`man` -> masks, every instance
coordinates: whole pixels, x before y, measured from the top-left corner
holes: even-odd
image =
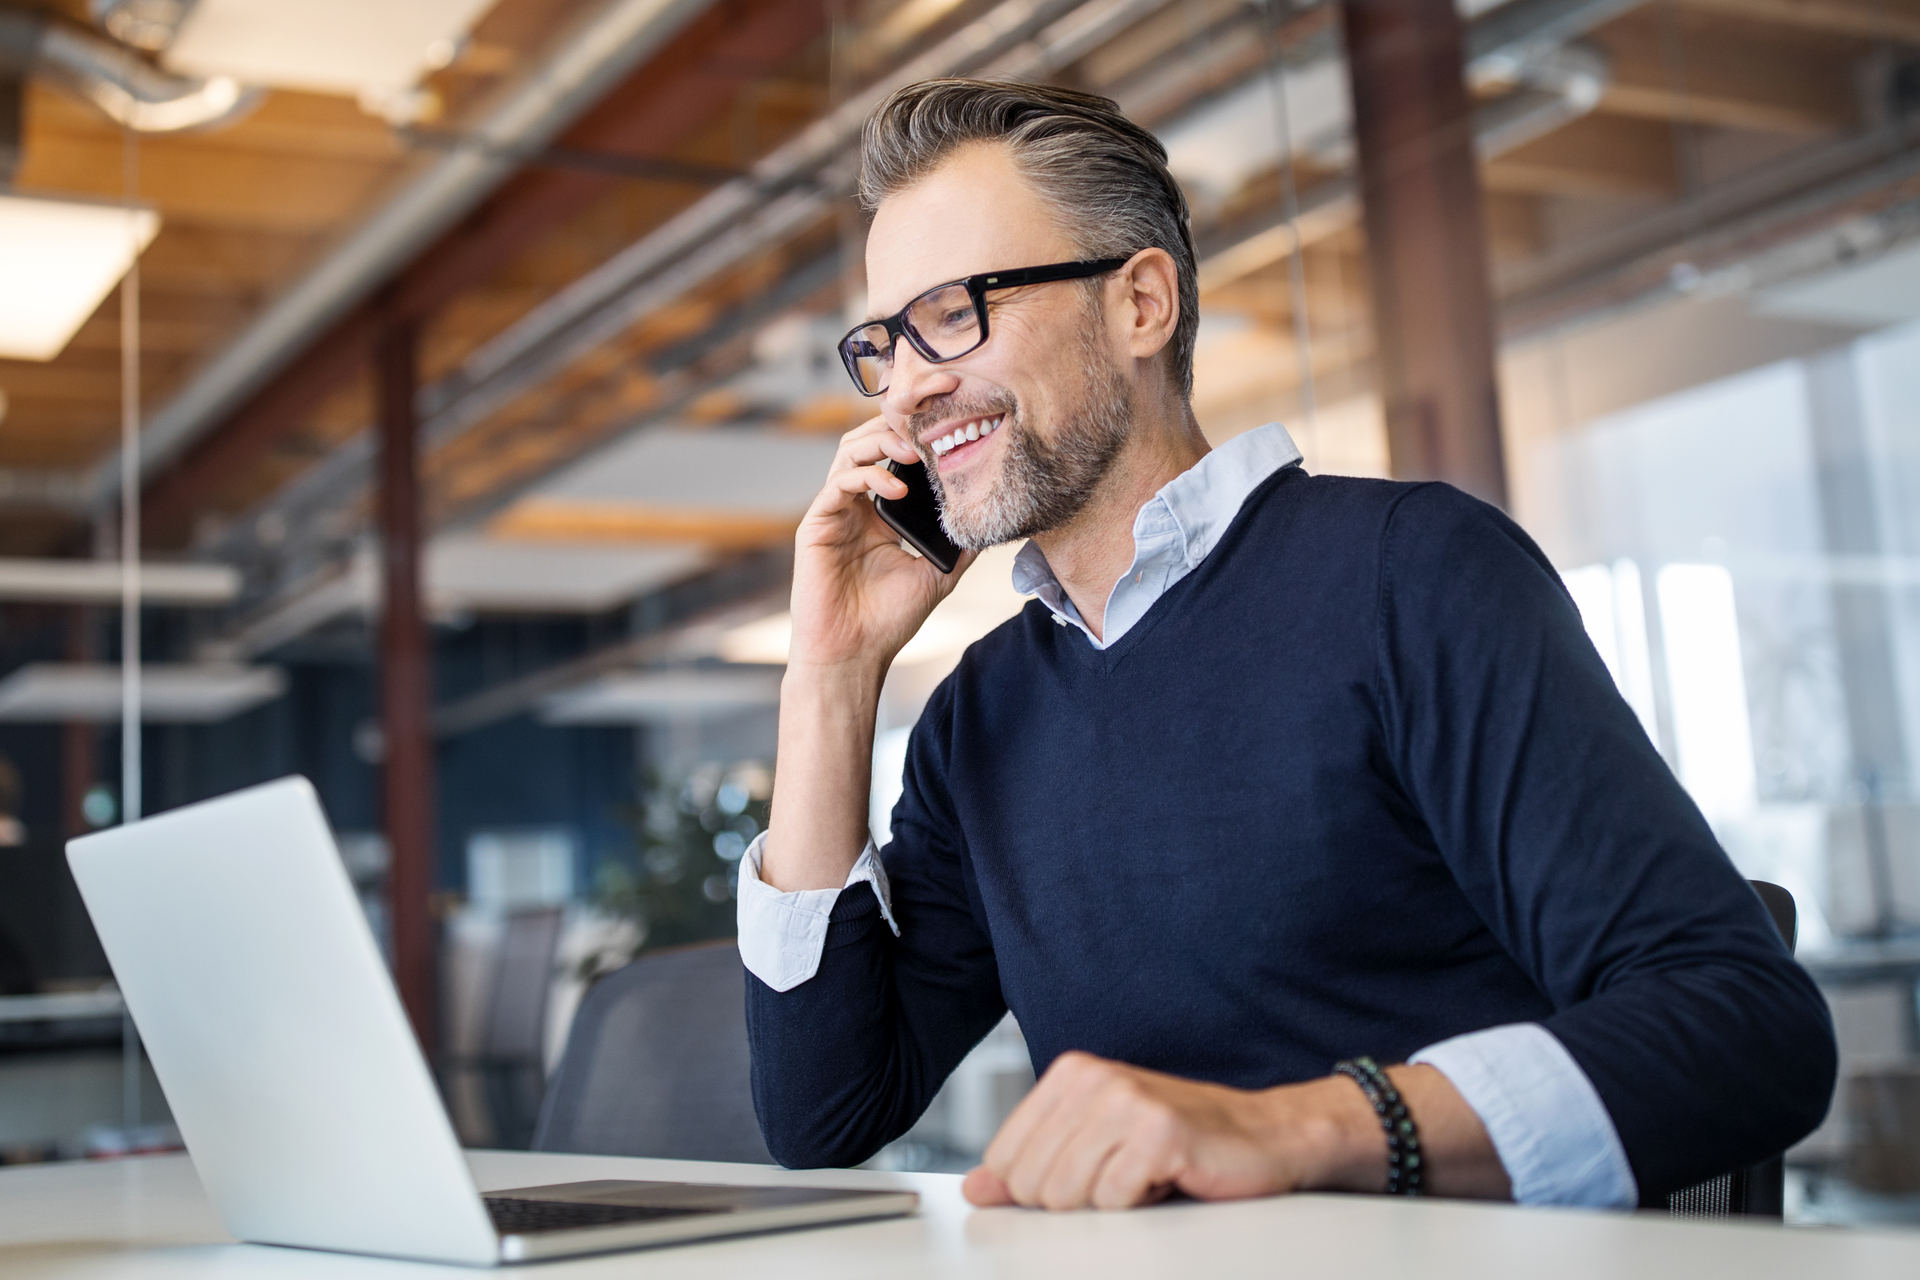
[[[1210,451],[1188,406],[1198,291],[1185,205],[1157,143],[1102,98],[1029,86],[945,80],[905,88],[878,110],[863,139],[872,320],[847,336],[842,357],[881,415],[850,433],[799,532],[771,828],[743,863],[740,915],[757,1108],[771,1151],[790,1166],[856,1163],[908,1128],[964,1053],[1011,1007],[1042,1075],[965,1184],[975,1204],[1124,1207],[1178,1191],[1209,1199],[1336,1187],[1628,1207],[1781,1150],[1822,1119],[1836,1058],[1825,1005],[1616,692],[1550,566],[1516,525],[1452,488],[1306,476],[1284,430],[1264,427]],[[1040,599],[969,650],[915,727],[890,846],[876,856],[865,826],[875,708],[889,662],[956,580],[903,552],[866,497],[905,495],[886,460],[929,466],[950,536],[967,549],[1027,538],[1016,581]]]

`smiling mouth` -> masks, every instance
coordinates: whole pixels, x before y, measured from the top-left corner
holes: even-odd
[[[931,441],[929,447],[937,458],[942,456],[968,443],[984,438],[1000,427],[1005,414],[996,414],[965,422]]]

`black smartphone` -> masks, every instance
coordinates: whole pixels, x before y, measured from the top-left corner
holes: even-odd
[[[907,484],[908,492],[904,498],[896,500],[874,495],[876,512],[911,547],[945,574],[954,572],[962,551],[950,540],[940,523],[936,495],[922,463],[905,464],[890,458],[885,465]]]

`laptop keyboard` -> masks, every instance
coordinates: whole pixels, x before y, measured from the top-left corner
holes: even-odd
[[[688,1216],[711,1211],[703,1209],[531,1200],[500,1196],[483,1198],[495,1228],[502,1234],[521,1234]]]

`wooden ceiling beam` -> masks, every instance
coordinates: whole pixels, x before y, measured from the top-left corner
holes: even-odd
[[[1657,22],[1629,20],[1615,24],[1597,39],[1610,56],[1613,75],[1599,109],[1612,114],[1789,134],[1816,134],[1840,131],[1858,123],[1859,105],[1855,76],[1848,60],[1829,51],[1804,48],[1807,42],[1752,39],[1719,23],[1709,32],[1696,23],[1681,31],[1663,31]]]
[[[1487,190],[1540,195],[1671,195],[1677,188],[1677,165],[1671,126],[1652,121],[1590,114],[1549,135],[1512,150],[1483,166],[1483,182]]]
[[[166,224],[189,223],[208,228],[236,228],[304,234],[333,231],[357,217],[393,172],[390,166],[358,160],[198,148],[174,148],[163,160],[149,155],[139,169],[139,198],[158,207]],[[63,135],[37,132],[16,177],[21,190],[119,199],[123,196],[121,139],[89,133]]]
[[[1677,0],[1681,5],[1695,10],[1871,42],[1889,41],[1910,45],[1920,45],[1920,4],[1913,0]]]
[[[662,157],[697,127],[727,107],[745,85],[778,69],[825,29],[825,6],[780,0],[720,0],[562,136],[558,145]],[[150,482],[146,507],[154,526],[175,526],[211,501],[281,436],[297,428],[327,394],[353,376],[364,362],[374,314],[370,303],[358,309],[316,342],[174,466]],[[497,274],[502,266],[613,188],[619,179],[596,173],[545,169],[523,171],[431,247],[384,290],[378,305],[389,315],[423,320],[460,293]]]
[[[160,233],[141,258],[143,294],[150,297],[162,294],[237,296],[250,305],[279,287],[289,276],[312,259],[327,239],[318,233],[251,228],[214,229],[199,225],[163,222]]]
[[[388,124],[360,109],[350,97],[282,90],[266,91],[259,106],[242,120],[214,131],[142,135],[140,142],[142,156],[162,164],[179,151],[256,151],[268,154],[342,159],[390,164],[406,158],[409,148]],[[89,104],[66,93],[35,84],[29,91],[30,142],[44,131],[47,137],[93,136],[120,144],[121,128]]]

